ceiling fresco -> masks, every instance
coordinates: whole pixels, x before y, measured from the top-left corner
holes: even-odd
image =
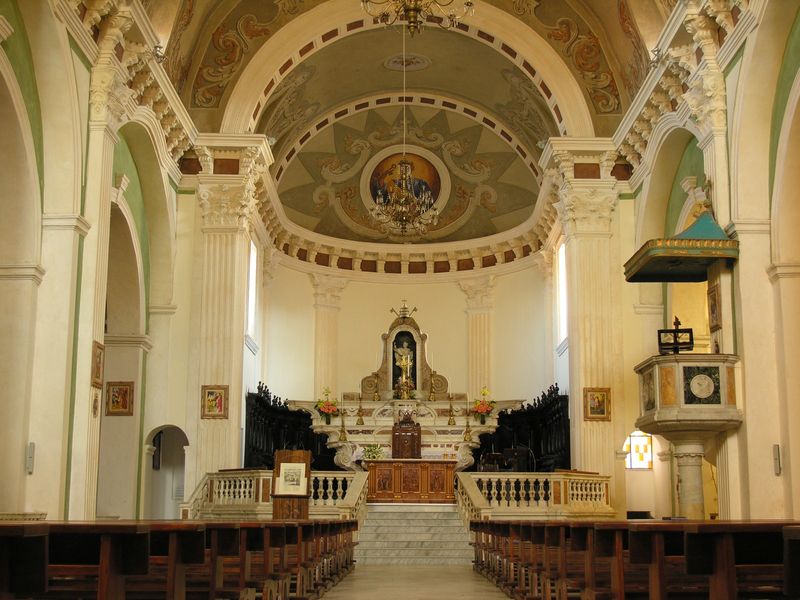
[[[308,142],[289,164],[279,183],[278,193],[288,218],[297,224],[317,233],[348,240],[403,242],[454,241],[484,237],[507,230],[525,221],[532,213],[539,186],[532,172],[510,147],[500,137],[467,117],[451,111],[419,106],[408,106],[406,112],[408,152],[437,170],[426,179],[435,180],[441,213],[438,224],[432,227],[426,236],[394,239],[373,222],[367,210],[371,205],[370,179],[387,157],[402,150],[403,108],[395,106],[369,110],[344,119],[323,130]]]
[[[408,51],[414,54],[414,68],[407,73],[407,89],[464,101],[505,122],[511,131],[526,144],[531,154],[538,155],[538,143],[559,132],[545,100],[524,73],[492,49],[465,36],[454,36],[450,32],[431,30],[407,42]],[[309,58],[293,71],[275,88],[256,131],[276,139],[272,152],[277,159],[284,154],[287,146],[318,116],[355,100],[381,93],[402,93],[402,74],[392,64],[401,48],[402,39],[395,27],[391,30],[378,29],[351,36],[334,43]],[[331,64],[346,64],[348,68],[334,69],[326,68]],[[466,54],[473,58],[467,62],[458,59]]]
[[[638,23],[646,19],[648,32],[655,27],[648,21],[663,20],[669,0],[588,0],[491,0],[491,4],[515,16],[544,38],[561,56],[566,67],[579,83],[594,114],[599,135],[605,135],[613,129],[641,83],[647,68],[647,54]],[[171,0],[176,5],[173,28],[167,46],[168,70],[179,92],[197,120],[212,129],[220,123],[225,102],[244,68],[262,45],[283,26],[313,9],[326,0]],[[327,68],[341,68],[342,64],[328,63]],[[502,38],[502,31],[489,31]],[[430,28],[418,40],[435,30]]]

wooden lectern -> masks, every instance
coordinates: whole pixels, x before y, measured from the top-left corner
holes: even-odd
[[[275,454],[272,487],[273,519],[309,519],[309,500],[311,493],[311,452],[306,450],[277,450]]]
[[[421,429],[419,423],[415,423],[412,419],[411,415],[406,414],[401,421],[393,426],[392,435],[392,458],[415,459],[421,458]]]

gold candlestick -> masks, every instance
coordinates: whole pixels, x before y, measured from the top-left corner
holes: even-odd
[[[356,425],[361,426],[365,425],[364,424],[363,416],[362,401],[361,396],[359,393],[359,403],[357,412],[357,416]]]
[[[452,398],[450,398],[449,403],[449,413],[448,426],[452,426],[456,424],[454,416],[454,413],[452,403]]]
[[[339,442],[347,441],[347,435],[345,427],[345,422],[344,407],[342,407],[341,416],[341,425],[339,433]]]
[[[465,412],[465,418],[466,426],[464,431],[464,435],[463,437],[464,441],[470,442],[473,440],[471,430],[469,419],[469,401],[467,397],[466,401]]]

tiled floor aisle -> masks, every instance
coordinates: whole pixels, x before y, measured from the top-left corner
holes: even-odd
[[[346,578],[324,595],[324,600],[500,600],[508,598],[485,578],[475,573],[470,565],[460,566],[406,566],[384,565],[360,565]]]

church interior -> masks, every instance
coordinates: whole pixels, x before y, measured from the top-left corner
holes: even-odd
[[[610,569],[608,585],[625,597],[627,568],[635,589],[640,542],[680,536],[688,573],[696,566],[689,552],[728,543],[786,550],[770,564],[777,573],[799,558],[800,426],[800,312],[800,201],[800,0],[0,0],[0,333],[0,375],[7,409],[0,421],[0,550],[22,543],[15,525],[51,544],[43,568],[54,590],[59,535],[93,537],[101,527],[149,527],[151,553],[167,536],[201,534],[200,563],[224,546],[221,521],[235,522],[243,554],[263,532],[259,562],[271,583],[255,588],[243,569],[236,598],[316,597],[353,571],[328,597],[358,599],[357,581],[389,586],[373,569],[438,567],[461,586],[421,597],[548,598],[607,584],[594,570]],[[733,565],[723,577],[719,560],[699,597],[724,598],[755,583]],[[606,546],[611,549],[571,580],[566,553]],[[538,545],[565,558],[558,574],[526,553]],[[14,553],[0,552],[0,597],[20,583],[4,577]],[[771,522],[772,526],[724,535],[714,525]],[[292,569],[269,551],[273,546],[307,558]],[[651,599],[663,573],[648,549]],[[110,584],[108,597],[126,597],[122,574]],[[800,581],[787,576],[775,589],[800,591]],[[70,533],[71,521],[95,529]]]

